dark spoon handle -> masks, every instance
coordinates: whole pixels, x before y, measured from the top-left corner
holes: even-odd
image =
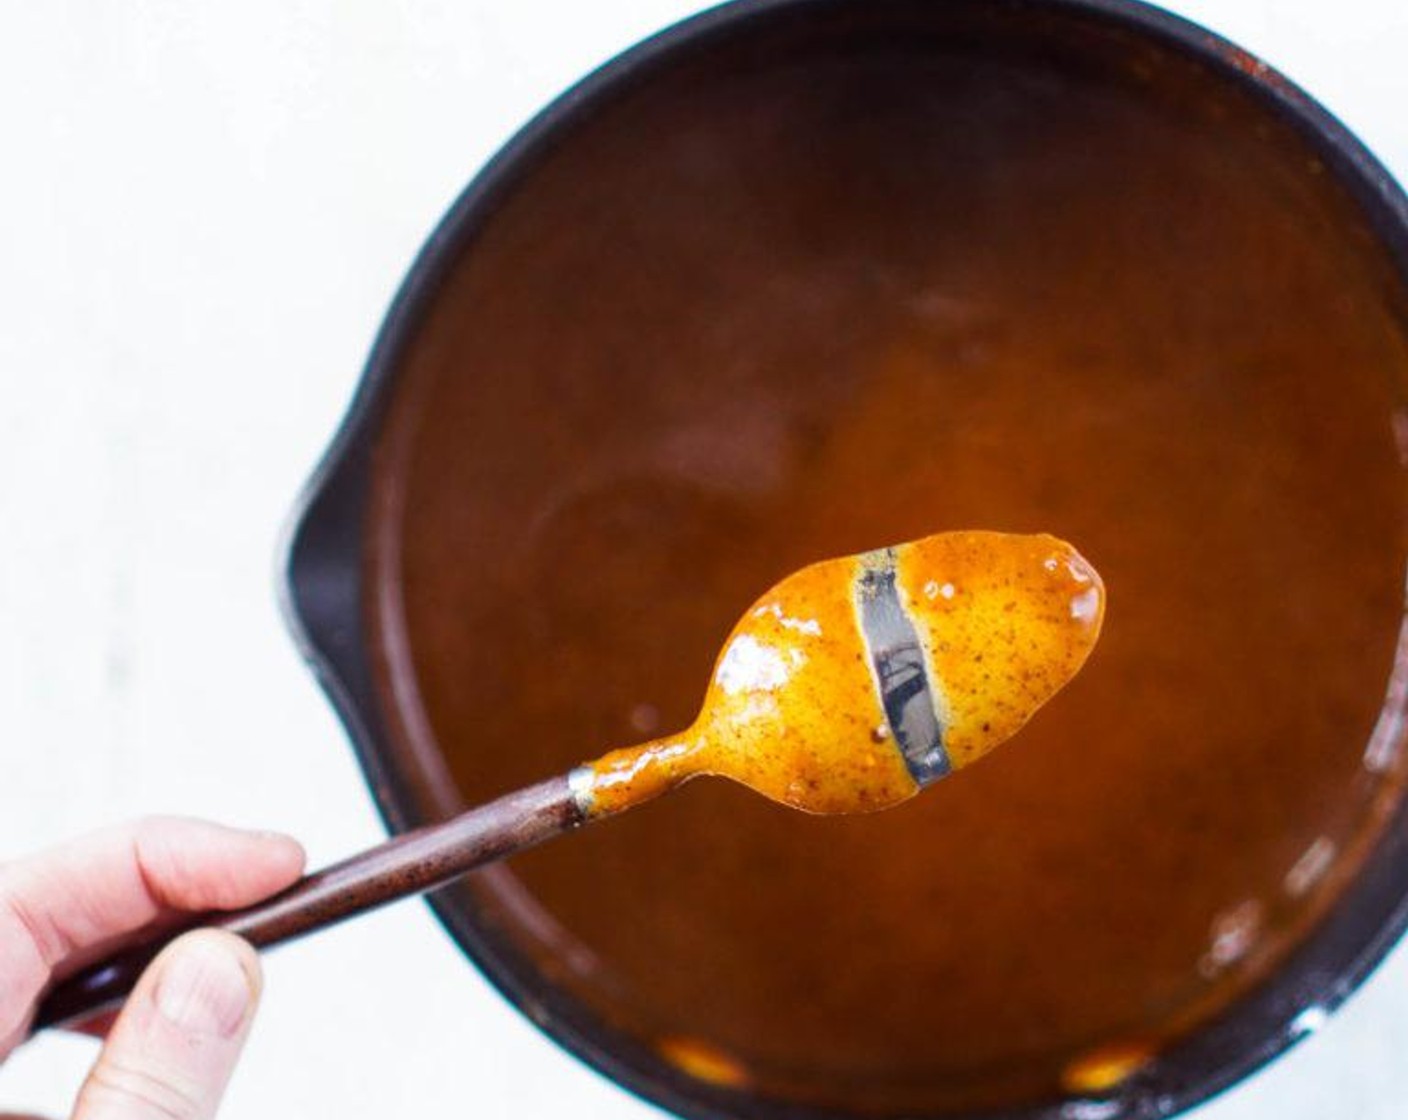
[[[199,927],[219,928],[238,934],[260,949],[291,940],[387,903],[443,885],[471,869],[535,845],[581,824],[584,818],[565,777],[558,777],[510,794],[444,822],[398,835],[381,845],[306,876],[276,896],[240,911],[211,913],[131,947],[55,984],[40,1003],[31,1030],[75,1024],[117,1005],[130,992],[143,970],[167,943],[186,930]]]

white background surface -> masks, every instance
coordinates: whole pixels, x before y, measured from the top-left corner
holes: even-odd
[[[272,558],[283,514],[336,424],[388,300],[428,229],[477,167],[538,107],[596,63],[695,8],[688,0],[479,0],[410,4],[262,0],[226,5],[129,0],[0,0],[0,814],[0,858],[110,820],[159,809],[288,830],[303,838],[316,865],[377,841],[381,833],[345,738],[282,631],[272,592]],[[409,903],[269,957],[266,1005],[224,1113],[227,1118],[458,1115],[486,1120],[557,1115],[624,1120],[659,1115],[566,1057],[495,996],[420,905]],[[1243,43],[1310,89],[1374,148],[1402,180],[1408,175],[1408,4],[1394,0],[1187,0],[1174,7]],[[1290,1058],[1198,1113],[1200,1120],[1402,1120],[1408,1097],[1408,954],[1401,948],[1340,1016]],[[0,1106],[62,1114],[95,1048],[88,1040],[49,1036],[18,1052],[0,1073]]]

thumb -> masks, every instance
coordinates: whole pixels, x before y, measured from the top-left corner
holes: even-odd
[[[227,933],[204,929],[179,937],[154,960],[137,984],[113,1026],[97,1062],[79,1094],[72,1120],[208,1120],[213,1117],[247,1034],[261,986],[258,958],[249,944]]]

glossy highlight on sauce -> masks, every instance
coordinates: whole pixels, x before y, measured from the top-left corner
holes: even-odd
[[[579,770],[579,799],[589,816],[620,812],[702,773],[728,777],[778,802],[813,813],[865,813],[899,803],[927,784],[978,759],[1013,734],[1081,668],[1100,633],[1105,591],[1097,573],[1073,547],[1051,536],[970,531],[937,534],[898,547],[813,564],[779,582],[747,610],[722,647],[699,718],[682,733],[614,752]],[[884,598],[891,618],[869,604]]]

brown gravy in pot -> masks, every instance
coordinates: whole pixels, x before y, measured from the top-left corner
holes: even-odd
[[[387,667],[387,714],[413,748],[443,754],[463,802],[476,802],[692,720],[721,640],[758,590],[813,560],[964,525],[1067,534],[1102,572],[1115,604],[1088,665],[1011,746],[898,808],[868,817],[808,818],[724,783],[696,783],[661,802],[524,856],[478,885],[478,905],[582,1005],[694,1076],[774,1096],[874,1111],[996,1106],[1105,1089],[1269,973],[1331,902],[1398,793],[1397,743],[1374,733],[1394,659],[1403,598],[1403,477],[1393,434],[1407,362],[1400,292],[1328,175],[1290,136],[1147,47],[1106,70],[1027,47],[823,37],[788,56],[745,55],[649,81],[591,119],[501,201],[410,346],[376,459],[372,621]]]

